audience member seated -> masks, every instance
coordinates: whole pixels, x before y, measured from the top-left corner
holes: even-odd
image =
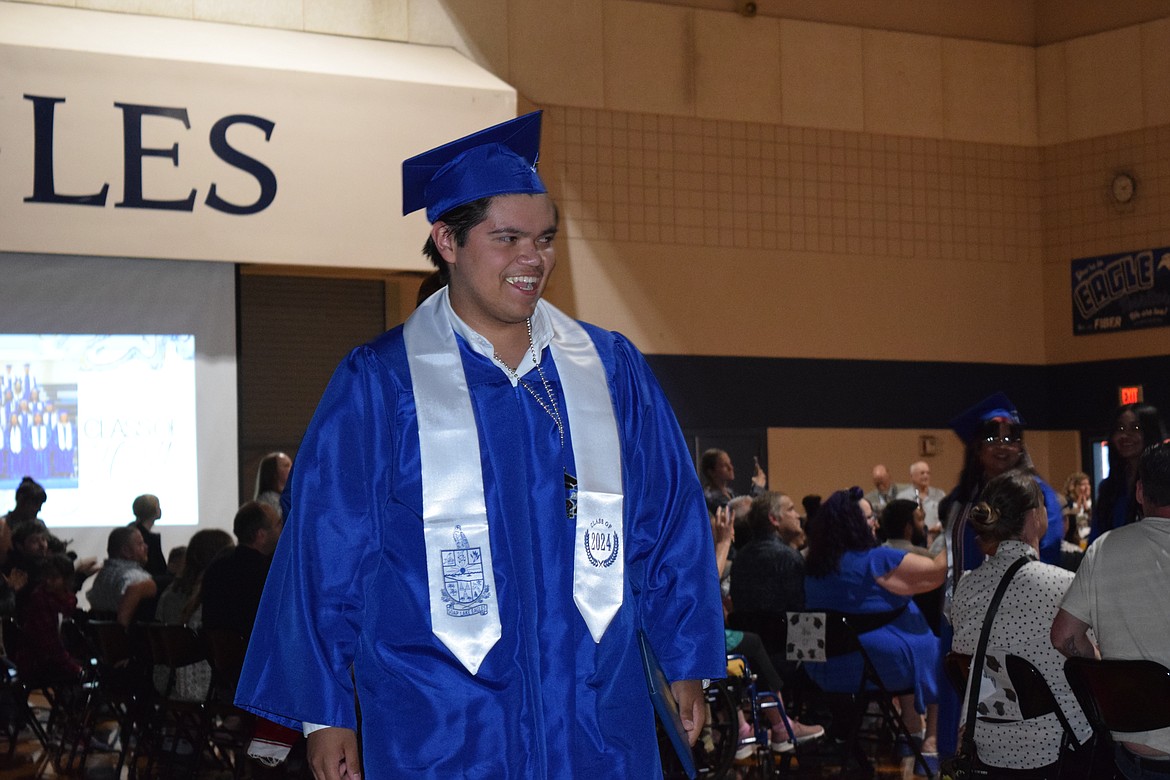
[[[931,474],[930,465],[925,461],[921,460],[911,464],[909,469],[911,484],[901,489],[897,495],[898,499],[914,500],[922,508],[925,514],[925,523],[929,540],[941,533],[941,526],[939,514],[939,504],[945,496],[944,492],[938,488],[930,485]]]
[[[925,526],[925,513],[915,500],[897,499],[886,507],[879,520],[879,536],[885,546],[913,554],[932,558],[943,549],[943,542],[936,540],[937,549],[927,548],[928,536]],[[938,636],[940,629],[943,590],[941,586],[928,592],[915,594],[913,599],[933,632]]]
[[[1065,483],[1063,497],[1065,502],[1062,512],[1068,519],[1069,525],[1076,530],[1075,536],[1071,529],[1065,534],[1068,540],[1076,542],[1081,550],[1085,549],[1091,532],[1092,500],[1092,486],[1089,476],[1083,472],[1078,471],[1070,474]]]
[[[784,534],[800,534],[800,519],[792,500],[785,494],[768,491],[752,499],[749,520],[752,540],[738,550],[731,576],[730,595],[734,609],[747,612],[765,612],[783,616],[789,611],[799,611],[805,606],[804,560],[800,554],[782,539]]]
[[[734,468],[729,454],[722,450],[713,448],[707,450],[701,455],[699,473],[709,513],[713,513],[717,507],[725,505],[736,496],[732,488],[732,484],[735,478]],[[766,489],[767,481],[766,477],[757,459],[752,480],[751,495],[754,496]]]
[[[285,488],[292,466],[292,460],[288,455],[282,452],[273,452],[265,456],[261,461],[258,468],[254,499],[270,506],[277,511],[278,516],[283,520],[283,510],[281,506],[281,496]]]
[[[37,520],[33,522],[21,523],[11,534],[12,548],[4,564],[5,574],[17,569],[29,573],[49,554],[48,541],[49,533],[41,521]]]
[[[77,600],[72,588],[74,572],[73,562],[62,553],[38,559],[31,572],[26,592],[20,595],[17,618],[21,629],[17,646],[8,650],[23,681],[33,686],[49,685],[78,681],[83,668],[66,648],[60,631],[60,617],[70,617],[76,612]]]
[[[1061,544],[1060,567],[1074,573],[1079,567],[1080,563],[1084,556],[1084,551],[1081,545],[1082,539],[1077,525],[1075,516],[1068,513],[1063,513],[1061,520],[1064,535]]]
[[[1139,459],[1135,496],[1144,513],[1143,521],[1110,530],[1089,547],[1050,629],[1052,644],[1066,656],[1098,657],[1106,659],[1148,659],[1170,668],[1170,579],[1166,576],[1170,569],[1170,443],[1162,442],[1149,447]],[[1128,779],[1170,776],[1170,728],[1150,732],[1115,734],[1117,767]],[[1097,644],[1088,636],[1091,628]]]
[[[232,536],[221,529],[204,529],[195,533],[189,542],[186,559],[182,572],[160,596],[156,610],[156,620],[165,624],[184,625],[197,631],[202,625],[202,579],[207,566],[233,544]],[[178,668],[171,698],[190,701],[202,701],[206,699],[212,671],[206,660]],[[155,684],[160,692],[164,692],[167,678],[166,668],[155,667]]]
[[[884,511],[880,512],[879,525],[884,546],[928,557],[933,557],[927,547],[928,542],[925,524],[925,513],[915,500],[897,499],[888,504]]]
[[[11,529],[14,533],[22,525],[27,522],[37,521],[40,510],[47,499],[47,494],[44,488],[31,477],[25,476],[17,487],[15,494],[16,505],[4,518]]]
[[[938,691],[939,643],[910,597],[940,587],[945,576],[946,554],[942,553],[933,559],[879,546],[871,528],[872,510],[858,486],[833,493],[824,503],[809,531],[805,589],[806,610],[828,610],[854,614],[897,612],[896,616],[881,626],[860,634],[859,638],[888,690],[912,690],[900,700],[903,722],[927,755],[935,752],[935,706]],[[803,666],[809,677],[825,690],[841,692],[856,691],[862,676],[861,654],[853,652],[822,663],[810,663]]]
[[[186,545],[179,545],[170,550],[167,557],[167,569],[169,574],[173,577],[177,577],[181,574],[185,561],[187,550]]]
[[[114,528],[109,535],[107,545],[107,558],[87,595],[93,617],[112,618],[127,626],[135,619],[150,620],[153,616],[155,600],[158,592],[156,583],[144,567],[148,553],[146,544],[137,528],[132,526]]]
[[[160,533],[152,531],[156,521],[162,517],[161,505],[157,496],[149,494],[137,496],[132,503],[132,511],[136,519],[129,525],[138,529],[147,546],[148,556],[144,567],[154,578],[166,577],[169,584],[166,559],[163,553]],[[161,582],[160,588],[164,586]]]
[[[1125,404],[1115,410],[1107,446],[1109,474],[1098,486],[1097,499],[1092,513],[1090,543],[1109,530],[1133,523],[1141,519],[1143,509],[1135,495],[1138,464],[1144,449],[1164,440],[1168,435],[1156,407],[1146,404]]]
[[[0,616],[7,617],[14,617],[16,613],[16,594],[27,585],[27,572],[22,569],[13,570],[7,565],[13,549],[12,533],[4,519],[0,517]],[[3,645],[0,641],[0,654],[4,653]]]
[[[893,483],[887,467],[883,464],[878,464],[873,467],[872,474],[874,490],[865,494],[865,498],[876,513],[880,515],[887,505],[897,498],[897,494],[904,486]]]
[[[738,496],[728,501],[724,508],[733,516],[734,526],[733,545],[730,558],[734,559],[739,549],[752,540],[752,535],[749,523],[750,508],[753,499],[749,496]]]
[[[283,525],[279,517],[270,506],[254,501],[242,505],[233,520],[233,530],[238,543],[234,549],[211,563],[204,572],[202,587],[203,613],[203,626],[209,629],[230,629],[245,638],[250,637],[269,568]]]
[[[987,646],[987,658],[999,660],[990,667],[1004,669],[1003,658],[1010,653],[1028,660],[1041,672],[1081,743],[1092,733],[1063,673],[1064,657],[1051,646],[1050,635],[1052,621],[1073,577],[1070,571],[1038,561],[1039,544],[1048,526],[1043,495],[1030,473],[1012,470],[991,480],[968,515],[981,545],[992,554],[983,564],[963,576],[953,595],[951,617],[954,628],[953,650],[974,657],[991,598],[1008,568],[1022,556],[1031,560],[1014,574],[994,617]],[[996,683],[1003,675],[992,673],[986,663],[979,679],[980,711],[1004,713],[996,722],[976,721],[974,736],[979,759],[997,768],[1036,769],[1058,761],[1064,728],[1055,714],[1022,721],[1017,704],[1004,693],[1012,688]],[[965,718],[968,689],[963,698]]]
[[[804,514],[801,523],[807,535],[809,531],[809,526],[814,522],[822,504],[822,496],[815,494],[810,494],[805,496],[801,500],[801,504],[804,510]]]
[[[75,558],[75,554],[67,550],[67,543],[59,539],[48,530],[38,516],[40,511],[47,499],[47,494],[43,486],[30,477],[25,476],[16,490],[16,507],[3,517],[14,536],[14,544],[17,544],[17,533],[21,527],[27,524],[34,524],[42,533],[47,547],[40,553],[41,557],[50,553],[67,553],[71,558]],[[97,562],[92,557],[80,560],[75,560],[74,591],[78,591],[86,579],[97,571]],[[27,574],[28,562],[18,553],[16,562],[10,561],[5,563],[4,573],[6,574],[21,561]]]
[[[791,739],[784,722],[785,712],[780,691],[784,683],[772,663],[759,635],[744,631],[725,629],[725,649],[728,654],[737,654],[743,656],[752,672],[757,676],[760,684],[759,690],[773,693],[781,706],[777,708],[767,708],[762,711],[768,720],[770,748],[773,752],[783,753],[792,750],[795,746],[824,736],[824,727],[804,724],[793,718],[787,720],[792,733]],[[711,518],[712,529],[715,545],[717,566],[721,582],[726,578],[730,564],[728,554],[735,531],[729,508],[719,507]],[[740,739],[751,735],[751,730],[741,714]],[[748,744],[737,751],[737,758],[746,758],[752,751],[752,745]],[[765,494],[757,499],[762,499],[770,494]]]

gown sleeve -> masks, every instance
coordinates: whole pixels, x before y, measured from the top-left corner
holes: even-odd
[[[623,336],[613,334],[617,412],[623,440],[624,478],[630,583],[638,598],[640,627],[646,632],[668,680],[719,678],[727,674],[719,582],[705,501],[694,464],[672,410],[643,356]]]
[[[372,347],[356,348],[335,372],[299,447],[290,482],[288,515],[266,583],[237,692],[237,705],[272,721],[300,730],[302,722],[356,729],[353,683],[350,672],[359,636],[359,627],[369,583],[376,575],[393,469],[397,385]]]
[[[1062,509],[1064,504],[1057,492],[1043,480],[1037,479],[1044,497],[1048,520],[1048,524],[1046,534],[1040,542],[1039,553],[1041,561],[1054,565],[1059,565],[1061,558],[1061,544],[1063,536]]]

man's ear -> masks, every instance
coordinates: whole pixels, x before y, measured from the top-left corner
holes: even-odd
[[[452,264],[456,263],[456,251],[457,243],[455,239],[453,228],[441,221],[436,221],[431,228],[431,238],[443,259],[448,263]]]

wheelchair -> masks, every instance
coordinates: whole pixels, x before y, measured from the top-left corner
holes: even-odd
[[[770,708],[784,707],[772,693],[758,690],[755,677],[743,656],[733,654],[728,656],[728,675],[726,679],[713,681],[705,692],[708,711],[707,724],[692,750],[698,778],[706,780],[730,780],[736,777],[736,752],[740,747],[751,748],[749,756],[740,763],[750,765],[753,777],[772,777],[776,770],[775,757],[769,745],[769,737],[763,711]],[[662,727],[658,724],[659,746],[665,780],[685,780],[686,776]],[[751,735],[741,741],[739,734],[741,712],[753,729]]]

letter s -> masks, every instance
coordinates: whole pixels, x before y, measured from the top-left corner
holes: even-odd
[[[234,124],[241,123],[253,125],[264,132],[266,141],[270,139],[275,123],[260,117],[239,114],[224,117],[215,123],[211,130],[210,141],[211,148],[218,157],[229,164],[252,175],[260,186],[260,194],[258,199],[250,205],[236,205],[218,197],[216,184],[212,183],[205,201],[207,206],[229,214],[244,215],[257,213],[268,207],[275,198],[277,190],[277,178],[271,169],[259,161],[238,151],[229,144],[226,137],[228,128]]]

